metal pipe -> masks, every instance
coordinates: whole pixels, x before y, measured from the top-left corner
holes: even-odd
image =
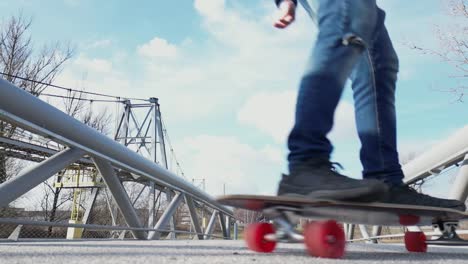
[[[32,167],[20,175],[0,184],[0,207],[7,207],[9,203],[15,200],[29,191],[41,183],[45,181],[72,163],[80,159],[85,153],[85,152],[79,149],[71,148],[72,149],[67,149],[54,155],[48,159]],[[3,94],[0,98],[2,98]]]
[[[461,164],[457,175],[451,191],[449,195],[450,200],[451,199],[456,199],[460,201],[466,201],[468,194],[468,154],[466,155],[465,155],[464,159]]]
[[[18,225],[9,236],[7,240],[18,241],[23,225]]]
[[[358,225],[360,232],[363,238],[369,239],[370,236],[369,235],[365,225]]]
[[[199,222],[198,217],[193,199],[189,196],[184,195],[185,201],[189,210],[191,221],[192,226],[194,229],[196,233],[201,234],[202,232],[202,230]],[[199,235],[197,236],[199,240],[203,240],[203,235]]]
[[[224,238],[227,239],[228,239],[228,236],[226,226],[225,217],[222,213],[218,213],[219,222],[222,232]]]
[[[218,211],[214,210],[211,217],[208,225],[205,232],[204,238],[205,240],[210,238],[212,234],[213,230],[216,220],[217,214],[218,216]]]
[[[92,209],[95,203],[95,202],[100,190],[100,188],[93,188],[90,195],[85,202],[84,209],[85,207],[85,212],[82,219],[82,221],[85,225],[87,223],[91,214]]]
[[[372,237],[380,236],[382,231],[382,226],[373,226],[372,231]],[[377,239],[371,239],[372,243],[378,243]]]
[[[182,201],[183,195],[182,193],[178,193],[172,200],[170,204],[168,206],[165,211],[156,224],[154,228],[155,229],[160,229],[166,227],[172,218],[172,217],[180,203]],[[148,237],[151,240],[160,238],[160,232],[149,232]]]
[[[172,190],[168,189],[165,190],[166,196],[167,201],[172,200],[175,195],[175,194]],[[171,217],[169,223],[170,229],[175,229],[175,214],[174,216],[175,211],[174,209],[174,212]],[[171,233],[168,234],[166,238],[169,239],[176,239],[176,234],[171,232]],[[181,200],[182,202],[182,197]]]
[[[184,179],[144,158],[122,145],[105,136],[94,129],[87,126],[34,96],[4,80],[0,78],[0,116],[1,118],[42,135],[52,137],[63,144],[81,149],[95,156],[109,161],[114,165],[134,173],[155,181],[159,184],[190,195],[202,202],[204,202],[212,207],[229,215],[233,215],[232,210],[221,205],[205,192],[200,190]]]
[[[449,138],[435,146],[429,151],[422,154],[407,164],[402,167],[405,177],[404,181],[407,183],[412,183],[431,175],[435,173],[439,173],[443,168],[450,166],[462,160],[468,152],[468,125],[466,125]]]
[[[233,228],[234,238],[232,239],[237,240],[238,240],[238,224],[237,220],[234,224]]]
[[[113,167],[106,161],[96,157],[92,157],[95,163],[97,168],[105,182],[112,195],[124,218],[127,224],[131,227],[143,227],[128,195],[119,179],[115,173]],[[137,231],[131,231],[135,238],[142,239],[146,239],[146,235],[145,232]]]
[[[225,219],[226,231],[227,232],[226,235],[227,239],[231,239],[231,217],[229,216],[225,216],[226,220]]]

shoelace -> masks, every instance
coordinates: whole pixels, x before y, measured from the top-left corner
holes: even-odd
[[[431,197],[430,196],[417,191],[416,189],[410,186],[406,185],[403,185],[398,187],[400,188],[411,193],[415,193],[421,196],[427,197]]]
[[[331,169],[332,170],[336,172],[338,172],[337,166],[340,170],[344,170],[344,168],[340,163],[336,162],[330,162],[329,165]]]

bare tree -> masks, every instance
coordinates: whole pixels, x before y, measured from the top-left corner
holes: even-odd
[[[235,208],[234,211],[234,217],[240,221],[244,224],[249,224],[261,221],[265,219],[265,217],[262,213],[258,211],[254,211],[237,208]]]
[[[0,70],[5,79],[19,87],[26,90],[36,96],[40,95],[46,88],[48,84],[52,83],[61,70],[65,62],[71,58],[73,54],[72,50],[69,45],[64,47],[59,43],[44,46],[39,52],[34,52],[32,41],[29,32],[32,20],[24,18],[21,14],[19,15],[10,17],[8,20],[0,25]],[[4,152],[0,152],[0,184],[12,176],[7,172],[7,157]],[[12,137],[17,128],[10,124],[0,121],[0,136],[5,137]],[[24,77],[21,79],[16,77],[18,76]],[[28,81],[28,79],[35,82]]]
[[[68,45],[64,47],[58,42],[51,45],[46,45],[38,52],[34,52],[31,38],[29,34],[29,30],[32,23],[32,19],[27,19],[20,15],[11,17],[0,29],[0,68],[4,74],[5,79],[37,96],[41,94],[53,81],[60,72],[64,63],[72,57],[73,53],[72,48]],[[15,78],[15,76],[21,76],[27,80]],[[35,82],[27,81],[34,80]]]
[[[95,111],[93,108],[92,101],[87,99],[86,94],[84,89],[82,90],[74,91],[70,91],[63,101],[65,113],[79,120],[83,123],[97,130],[103,134],[109,135],[111,127],[110,127],[112,116],[107,110],[107,108],[105,108],[100,111]]]
[[[459,102],[463,102],[464,96],[468,89],[468,5],[468,0],[443,0],[442,3],[443,3],[446,14],[451,17],[451,23],[443,25],[435,25],[435,36],[440,46],[438,50],[425,48],[423,45],[415,44],[408,44],[411,48],[419,51],[425,54],[435,55],[453,68],[454,74],[449,77],[455,79],[455,85],[451,87],[446,87],[441,90],[450,92],[454,94]]]

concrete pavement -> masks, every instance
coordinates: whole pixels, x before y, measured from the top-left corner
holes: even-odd
[[[390,244],[379,244],[379,245],[359,243],[348,244],[347,253],[344,259],[339,260],[321,259],[311,257],[305,252],[303,244],[280,244],[274,253],[262,254],[249,251],[245,246],[243,241],[227,241],[223,240],[195,241],[180,240],[170,241],[100,240],[67,241],[61,240],[24,240],[16,242],[5,241],[0,241],[0,264],[7,264],[25,263],[72,264],[76,263],[85,264],[101,264],[110,263],[114,264],[161,263],[233,263],[237,264],[248,263],[290,264],[299,263],[377,263],[381,264],[390,263],[422,263],[426,264],[439,263],[447,264],[468,263],[468,247],[449,248],[445,247],[430,247],[427,254],[414,253],[407,253],[403,245]]]

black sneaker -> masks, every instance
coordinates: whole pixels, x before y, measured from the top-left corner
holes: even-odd
[[[336,167],[337,163],[332,163],[327,160],[310,160],[296,167],[292,170],[290,175],[283,175],[282,179],[279,184],[278,195],[283,196],[288,196],[303,197],[315,199],[321,199],[340,200],[362,202],[371,202],[386,199],[386,195],[388,191],[388,186],[384,183],[378,180],[359,180],[350,178],[337,172]]]
[[[394,186],[390,187],[389,192],[388,198],[381,202],[389,203],[410,205],[427,206],[446,208],[464,211],[467,209],[464,203],[458,200],[444,199],[434,197],[420,193],[419,193],[414,189],[406,185],[399,186]]]

